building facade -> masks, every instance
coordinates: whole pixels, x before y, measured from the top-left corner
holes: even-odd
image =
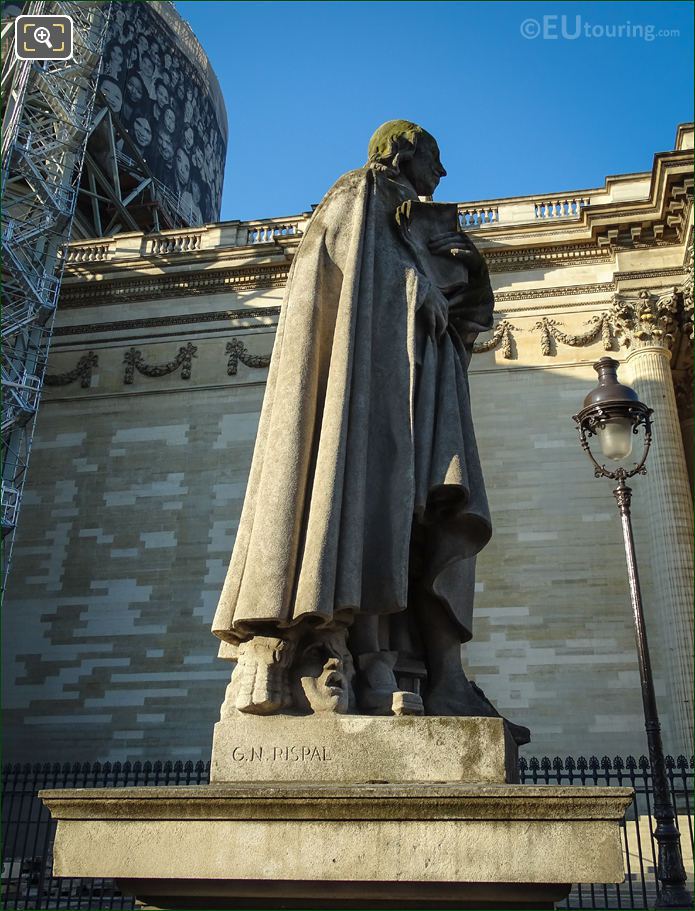
[[[22,761],[206,758],[231,667],[219,659],[210,626],[234,541],[286,276],[310,212],[296,217],[216,224],[153,235],[127,233],[71,244],[4,614],[6,759]],[[640,687],[620,524],[609,481],[595,479],[571,420],[595,382],[593,363],[608,352],[622,362],[620,374],[654,410],[654,440],[646,477],[634,479],[633,512],[650,641],[666,750],[676,755],[692,750],[692,159],[693,125],[682,125],[671,151],[657,153],[648,172],[608,177],[603,188],[537,197],[499,199],[459,205],[461,220],[488,260],[496,300],[495,327],[478,340],[470,371],[475,426],[493,516],[494,537],[478,560],[474,639],[463,650],[465,666],[503,713],[532,729],[531,755],[645,753]]]

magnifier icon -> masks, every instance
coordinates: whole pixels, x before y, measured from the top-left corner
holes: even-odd
[[[33,37],[36,42],[39,43],[45,44],[49,49],[53,49],[50,39],[50,33],[47,27],[40,26],[35,29]]]

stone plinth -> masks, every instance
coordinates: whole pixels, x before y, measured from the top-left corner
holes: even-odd
[[[478,717],[389,717],[338,715],[301,717],[281,716],[262,717],[241,714],[216,723],[213,742],[211,773],[211,782],[246,781],[358,782],[445,782],[500,783],[517,781],[517,748],[502,719]]]
[[[189,787],[46,790],[39,794],[58,823],[54,851],[54,876],[115,878],[124,890],[156,908],[215,908],[296,906],[301,907],[388,907],[390,902],[422,908],[428,905],[483,908],[550,907],[566,895],[572,882],[621,882],[624,875],[619,823],[632,796],[631,789],[513,785],[417,784],[233,784]]]

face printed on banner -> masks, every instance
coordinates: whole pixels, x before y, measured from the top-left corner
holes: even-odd
[[[179,148],[176,153],[176,175],[179,182],[184,186],[188,184],[190,173],[190,164],[188,154],[181,148]]]
[[[125,58],[125,65],[128,71],[135,68],[139,62],[139,54],[137,46],[135,44],[131,44],[127,51]]]
[[[154,72],[154,65],[151,57],[147,55],[142,55],[140,63],[140,71],[142,76],[146,81],[151,82]]]
[[[104,78],[101,83],[100,88],[107,104],[111,111],[115,113],[119,113],[121,109],[123,101],[121,89],[116,82],[109,78]]]
[[[165,84],[160,80],[156,85],[155,91],[156,101],[160,108],[166,108],[169,104],[169,93]]]
[[[171,163],[174,156],[174,148],[170,134],[165,129],[161,128],[158,134],[158,150],[163,160],[167,163]]]
[[[173,136],[176,129],[176,117],[172,108],[168,107],[163,112],[162,118],[165,129]]]
[[[109,66],[112,70],[120,70],[124,60],[124,54],[120,45],[115,45],[110,49]]]
[[[143,149],[150,145],[152,138],[152,131],[148,120],[144,117],[138,117],[134,123],[134,133],[137,144]]]
[[[128,79],[126,85],[126,96],[131,103],[137,104],[143,99],[144,91],[141,79],[137,75],[133,74]]]

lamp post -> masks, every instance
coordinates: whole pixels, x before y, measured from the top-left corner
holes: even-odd
[[[659,891],[656,908],[691,908],[692,900],[686,888],[686,879],[674,809],[668,784],[644,618],[630,512],[632,490],[625,482],[633,476],[646,473],[645,465],[651,442],[651,409],[641,402],[633,389],[620,383],[617,377],[619,362],[609,357],[603,357],[593,366],[598,374],[598,386],[585,398],[584,407],[572,418],[577,424],[581,445],[593,463],[595,476],[608,478],[618,482],[613,492],[621,518],[637,647],[645,725],[654,791],[655,838],[658,846],[657,876]],[[590,448],[590,439],[595,437],[605,458],[618,464],[631,456],[633,437],[639,434],[640,428],[644,431],[643,450],[639,459],[629,469],[620,464],[611,470],[597,460]]]

